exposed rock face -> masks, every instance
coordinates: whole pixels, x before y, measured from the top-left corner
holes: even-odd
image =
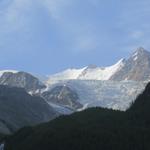
[[[23,126],[33,125],[48,121],[55,118],[58,115],[52,107],[45,102],[42,98],[29,95],[24,89],[18,88],[13,88],[6,86],[2,86],[1,84],[0,89],[0,133],[11,133],[15,131],[20,128],[25,127]]]
[[[143,48],[138,48],[137,51],[135,51],[131,57],[127,60],[126,61],[123,67],[117,72],[112,76],[110,80],[120,81],[127,80],[141,81],[145,81],[150,79],[150,52],[147,51]]]
[[[43,93],[42,96],[49,102],[55,103],[56,104],[65,106],[75,110],[82,107],[82,106],[79,102],[79,98],[77,93],[68,87],[66,86],[56,86],[56,87],[49,91]]]
[[[24,72],[13,73],[11,72],[7,72],[3,73],[3,74],[0,79],[0,84],[3,85],[7,85],[12,87],[16,87],[25,88],[27,92],[31,91],[34,92],[38,90],[40,90],[46,87],[45,85],[40,82],[37,78],[28,73]]]

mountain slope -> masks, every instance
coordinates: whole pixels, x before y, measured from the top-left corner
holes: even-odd
[[[7,85],[13,87],[18,87],[26,89],[27,92],[37,92],[35,91],[40,90],[47,87],[41,82],[37,78],[30,74],[29,73],[16,71],[16,72],[9,71],[5,70],[7,71],[1,71],[0,74],[1,74],[0,79],[0,85]]]
[[[87,67],[80,69],[68,69],[60,73],[59,73],[49,76],[49,78],[47,82],[49,82],[53,80],[64,80],[73,79],[77,79],[79,76]]]
[[[115,64],[111,66],[107,67],[98,67],[94,65],[90,66],[80,69],[69,69],[59,73],[49,76],[49,78],[46,83],[49,84],[50,84],[57,81],[62,80],[78,79],[83,80],[109,80],[122,81],[126,80],[139,81],[145,81],[150,79],[150,52],[146,51],[144,48],[140,47],[137,49],[136,49],[134,53],[126,60],[127,59],[122,59]]]
[[[58,115],[57,114],[53,108],[48,105],[43,99],[39,97],[35,97],[30,95],[26,93],[24,89],[18,88],[13,88],[6,86],[2,86],[1,84],[0,89],[0,133],[11,133],[21,128],[22,127],[29,125],[34,125],[39,123],[48,121],[56,117]]]
[[[54,81],[65,80],[79,79],[84,80],[109,80],[109,79],[112,75],[118,71],[123,67],[124,63],[124,61],[126,60],[122,59],[117,62],[117,63],[112,66],[106,67],[98,67],[91,65],[87,67],[85,67],[81,69],[69,69],[59,73],[49,76],[49,78],[46,83],[49,84],[53,83]]]
[[[89,80],[109,80],[112,75],[120,70],[124,65],[125,60],[123,59],[120,60],[115,64],[112,66],[106,67],[100,68],[102,67],[88,67],[79,75],[77,79],[86,80],[84,79]]]
[[[77,93],[70,88],[64,85],[62,86],[57,86],[52,89],[53,90],[47,91],[42,93],[42,97],[44,97],[45,98],[47,102],[51,104],[52,103],[58,105],[63,106],[67,108],[67,107],[75,111],[78,109],[83,107],[79,102],[79,98]]]
[[[150,148],[149,139],[150,141],[150,84],[148,84],[145,91],[139,96],[135,102],[127,112],[114,111],[112,110],[96,108],[89,109],[82,112],[78,113],[68,116],[63,116],[56,119],[51,122],[34,127],[28,127],[21,130],[12,136],[9,137],[6,141],[6,150],[43,150],[41,149],[47,150],[51,149],[56,150],[91,150],[95,149],[116,150],[149,150]]]
[[[124,80],[145,81],[150,79],[150,52],[147,51],[143,48],[138,48],[129,58],[124,65],[119,71],[114,74],[113,75],[110,79],[113,80],[120,81]]]

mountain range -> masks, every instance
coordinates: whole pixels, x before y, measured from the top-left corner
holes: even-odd
[[[59,107],[64,106],[68,108],[74,109],[81,110],[85,109],[89,107],[94,107],[98,106],[122,110],[126,110],[135,99],[139,93],[143,91],[146,85],[150,78],[150,52],[141,47],[139,47],[133,52],[129,58],[125,59],[124,58],[120,60],[115,64],[111,66],[107,67],[97,67],[96,65],[92,65],[79,69],[68,69],[56,74],[48,76],[48,79],[44,83],[47,87],[43,92],[47,99],[50,104],[52,98],[49,98],[54,96],[52,92],[46,92],[52,90],[58,86],[58,87],[62,86],[70,88],[73,93],[71,94],[73,95],[76,93],[78,97],[76,105],[81,104],[83,108],[79,108],[74,105],[74,99],[67,100],[67,102],[62,103],[58,103],[59,99],[59,94],[63,95],[64,92],[60,90],[57,91],[57,96],[55,93],[55,97],[57,97],[57,101],[51,103],[61,106]]]
[[[107,67],[98,67],[95,65],[90,65],[86,67],[79,69],[71,68],[55,74],[46,76],[44,77],[46,81],[43,82],[46,84],[50,84],[54,82],[54,81],[65,80],[106,80],[125,81],[130,81],[128,80],[135,81],[145,81],[150,79],[150,74],[149,76],[150,70],[150,52],[141,47],[138,47],[134,52],[128,59],[123,58],[118,61],[117,63],[111,66]],[[17,83],[17,77],[19,78],[25,76],[25,74],[29,76],[23,79],[29,80],[30,74],[26,72],[13,70],[2,70],[0,73],[1,80],[0,83],[3,84],[11,84],[15,82],[13,81],[8,81],[8,79],[13,78]],[[37,81],[35,78],[35,87],[39,86],[39,88],[43,88],[44,84],[43,85],[41,81]],[[29,89],[27,90],[32,90],[36,88],[34,87],[26,87],[29,85],[21,85]],[[29,81],[22,81],[24,80],[20,81],[25,83]]]
[[[144,48],[140,47],[127,59],[123,59],[125,58],[120,59],[117,63],[111,66],[107,67],[98,67],[95,65],[90,65],[81,69],[68,69],[62,72],[52,75],[50,75],[48,80],[47,81],[48,85],[49,84],[55,80],[68,80],[72,79],[91,80],[109,80],[122,81],[126,80],[139,81],[145,81],[150,79],[150,52],[146,51]]]
[[[79,69],[68,69],[62,72],[53,75],[49,75],[45,81],[44,81],[30,73],[22,71],[8,70],[4,70],[0,71],[0,84],[4,90],[4,95],[0,96],[1,107],[4,108],[5,105],[7,109],[2,110],[2,115],[5,111],[5,115],[0,116],[0,132],[4,130],[6,134],[14,131],[26,125],[33,125],[37,123],[44,122],[53,119],[58,116],[62,114],[70,114],[77,111],[81,111],[88,108],[95,107],[99,107],[108,108],[116,110],[127,110],[136,98],[145,88],[150,78],[150,52],[146,51],[144,48],[140,47],[127,59],[122,59],[115,64],[111,66],[107,67],[99,67],[92,65]],[[8,121],[7,116],[14,120],[14,124],[10,124]],[[17,115],[13,114],[21,114],[22,118],[17,118]],[[34,110],[35,115],[31,115],[34,113],[30,110]],[[26,120],[20,120],[24,118],[29,118]],[[15,97],[11,92],[12,93],[16,93]],[[19,93],[17,89],[21,89]],[[4,101],[5,98],[8,101]],[[10,93],[10,95],[6,93]],[[34,99],[38,99],[37,101]],[[6,110],[8,110],[6,114]],[[32,121],[28,121],[31,119]]]

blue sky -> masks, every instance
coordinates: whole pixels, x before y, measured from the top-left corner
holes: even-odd
[[[0,69],[11,69],[22,70],[39,74],[48,74],[55,73],[67,68],[73,67],[78,68],[86,66],[90,64],[95,64],[99,66],[105,66],[113,64],[120,58],[129,56],[137,47],[142,46],[150,50],[150,44],[149,40],[150,36],[150,0],[69,0],[1,0],[0,3]]]

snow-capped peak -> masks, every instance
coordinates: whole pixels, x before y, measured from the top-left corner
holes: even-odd
[[[70,80],[74,79],[83,80],[109,80],[113,74],[114,74],[118,71],[123,67],[125,63],[125,59],[122,59],[117,62],[117,63],[112,66],[106,67],[97,67],[94,65],[82,68],[83,69],[68,69],[62,72],[49,76],[49,78],[47,82],[45,83],[50,84],[56,81],[63,80]]]
[[[0,73],[0,77],[5,73],[7,72],[14,73],[14,74],[19,72],[20,71],[12,70],[1,70]]]
[[[143,47],[139,47],[138,49],[137,47],[136,53],[141,53],[146,52],[148,51],[143,48]]]
[[[121,67],[125,64],[126,60],[126,59],[123,58],[121,59],[114,65],[112,67],[114,66]]]
[[[127,60],[123,59],[121,59],[115,64],[111,66],[105,67],[98,67],[94,65],[91,65],[81,69],[68,69],[62,72],[50,76],[48,82],[49,83],[54,82],[52,81],[65,80],[75,79],[82,80],[117,80],[136,79],[135,75],[133,72],[131,76],[135,76],[131,78],[127,77],[132,73],[128,71],[131,67],[134,70],[142,70],[138,68],[140,63],[141,65],[145,62],[145,65],[142,66],[146,66],[144,67],[148,69],[147,64],[149,63],[146,63],[150,61],[150,52],[141,47],[140,47],[136,49],[136,50]],[[147,73],[143,73],[143,76],[145,76],[145,74]],[[148,73],[146,74],[149,74],[149,72],[147,70]],[[122,69],[124,70],[126,71],[122,71]],[[144,70],[145,72],[147,71],[146,70]],[[126,78],[123,77],[125,76]],[[139,74],[141,74],[140,72]],[[143,61],[144,59],[144,62]]]
[[[51,83],[51,81],[62,80],[77,79],[78,77],[87,67],[85,67],[81,69],[73,69],[75,68],[68,69],[62,72],[54,74],[54,75],[49,76],[49,78],[47,82],[47,84]]]
[[[133,54],[132,54],[130,58],[134,60],[135,61],[136,61],[141,58],[143,59],[143,57],[148,56],[150,56],[150,52],[146,50],[142,47],[138,47],[140,48],[137,48]]]
[[[120,60],[115,64],[113,66],[105,67],[101,68],[103,67],[89,68],[85,69],[82,73],[78,78],[80,79],[87,80],[109,80],[114,73],[116,73],[116,71],[119,71],[123,66],[125,62],[125,61],[126,60],[122,59]]]
[[[142,47],[140,47],[136,49],[132,55],[132,57],[136,57],[140,55],[150,53]]]

